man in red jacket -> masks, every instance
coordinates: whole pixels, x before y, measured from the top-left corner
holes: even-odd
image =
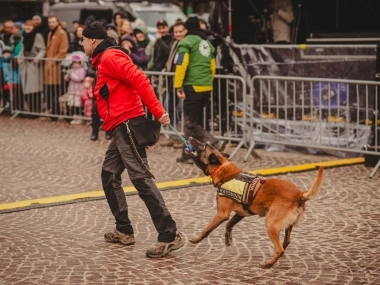
[[[149,80],[143,72],[139,70],[128,55],[124,51],[112,47],[116,45],[115,39],[107,37],[107,31],[102,22],[93,21],[88,23],[82,34],[83,38],[82,45],[87,56],[92,57],[92,64],[97,72],[94,94],[99,115],[104,120],[103,127],[106,131],[112,131],[112,140],[106,153],[102,168],[101,178],[107,201],[116,221],[116,229],[105,234],[104,238],[108,242],[117,242],[127,245],[135,244],[134,232],[128,214],[128,208],[124,192],[121,183],[121,173],[126,169],[130,179],[137,190],[140,197],[145,203],[148,209],[155,227],[158,233],[158,241],[145,252],[147,257],[164,257],[171,251],[178,249],[184,245],[184,239],[177,231],[176,224],[166,206],[163,198],[149,174],[139,161],[135,155],[127,136],[126,121],[141,120],[145,115],[143,103],[161,124],[169,124],[170,120],[168,115],[154,93]],[[138,152],[144,163],[148,165],[147,157],[145,148],[137,148]]]

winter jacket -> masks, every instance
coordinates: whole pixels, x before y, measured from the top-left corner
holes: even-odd
[[[271,14],[271,22],[273,33],[273,38],[274,42],[284,42],[291,43],[291,24],[294,19],[292,4],[291,0],[276,0],[277,11],[273,11],[273,14]]]
[[[132,58],[133,63],[135,63],[140,69],[145,70],[147,69],[148,59],[144,49],[142,48],[138,48],[136,43],[131,35],[126,35],[121,38],[121,42],[125,41],[126,40],[130,42],[133,46],[131,49],[130,57]]]
[[[169,56],[171,46],[174,40],[172,36],[169,34],[159,39],[155,42],[154,48],[153,67],[154,72],[155,71],[160,71],[164,70],[167,61]]]
[[[81,92],[83,91],[84,87],[84,86],[83,82],[86,76],[86,71],[83,67],[83,66],[78,67],[80,68],[74,69],[70,69],[66,75],[65,76],[65,80],[69,82],[68,87],[67,93],[68,95],[68,106],[82,107],[81,96]]]
[[[212,44],[208,41],[204,32],[200,31],[190,31],[178,44],[177,50],[178,52],[178,57],[176,62],[175,81],[174,85],[175,89],[182,88],[186,91],[186,90],[194,92],[204,92],[213,90],[213,80],[216,70],[214,54],[215,50]]]
[[[44,58],[46,51],[45,43],[43,37],[39,32],[35,36],[33,46],[30,52],[24,51],[24,43],[22,46],[20,53],[21,61],[19,65],[20,74],[23,91],[26,95],[27,94],[43,91],[43,81],[44,77],[43,72],[43,63],[42,59]],[[36,64],[32,59],[37,59],[41,61]]]
[[[98,45],[93,53],[92,65],[97,69],[97,80],[94,89],[98,113],[103,120],[103,128],[107,131],[111,131],[117,126],[129,119],[145,115],[144,103],[148,109],[158,120],[166,112],[156,96],[149,80],[143,72],[139,70],[128,55],[121,50],[116,48],[112,48],[116,42],[111,38],[107,38]]]
[[[144,25],[139,25],[135,27],[134,32],[135,36],[137,31],[141,31],[145,36],[145,40],[141,42],[137,41],[137,46],[140,48],[144,48],[146,54],[148,58],[148,62],[147,67],[148,70],[152,70],[153,68],[153,62],[154,46],[155,42],[151,40],[150,41],[148,30],[146,26]]]
[[[67,35],[65,30],[58,26],[55,32],[49,31],[46,49],[46,57],[44,73],[45,73],[44,84],[48,85],[52,85],[61,84],[61,60],[65,58],[67,54],[68,46],[68,40]]]

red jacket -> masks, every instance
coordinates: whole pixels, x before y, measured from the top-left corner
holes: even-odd
[[[144,115],[145,111],[142,104],[144,104],[153,115],[158,119],[165,113],[165,110],[157,98],[149,80],[143,72],[137,69],[136,65],[132,61],[130,57],[121,50],[115,48],[111,48],[97,54],[92,58],[92,63],[98,72],[97,82],[94,88],[94,94],[96,101],[98,112],[103,121],[103,130],[110,131],[115,127],[129,119]]]

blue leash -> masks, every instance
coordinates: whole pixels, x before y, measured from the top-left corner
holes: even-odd
[[[187,142],[187,140],[178,133],[174,127],[170,124],[168,124],[171,129],[176,133],[181,140],[186,146],[189,151],[194,152],[195,150],[193,146]]]

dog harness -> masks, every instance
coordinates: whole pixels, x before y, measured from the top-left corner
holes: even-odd
[[[225,196],[230,198],[241,204],[242,204],[244,210],[249,214],[253,215],[254,213],[250,211],[249,207],[254,200],[262,186],[265,183],[266,179],[261,176],[253,175],[247,172],[243,172],[233,179],[227,182],[218,187],[217,193],[221,196]]]

